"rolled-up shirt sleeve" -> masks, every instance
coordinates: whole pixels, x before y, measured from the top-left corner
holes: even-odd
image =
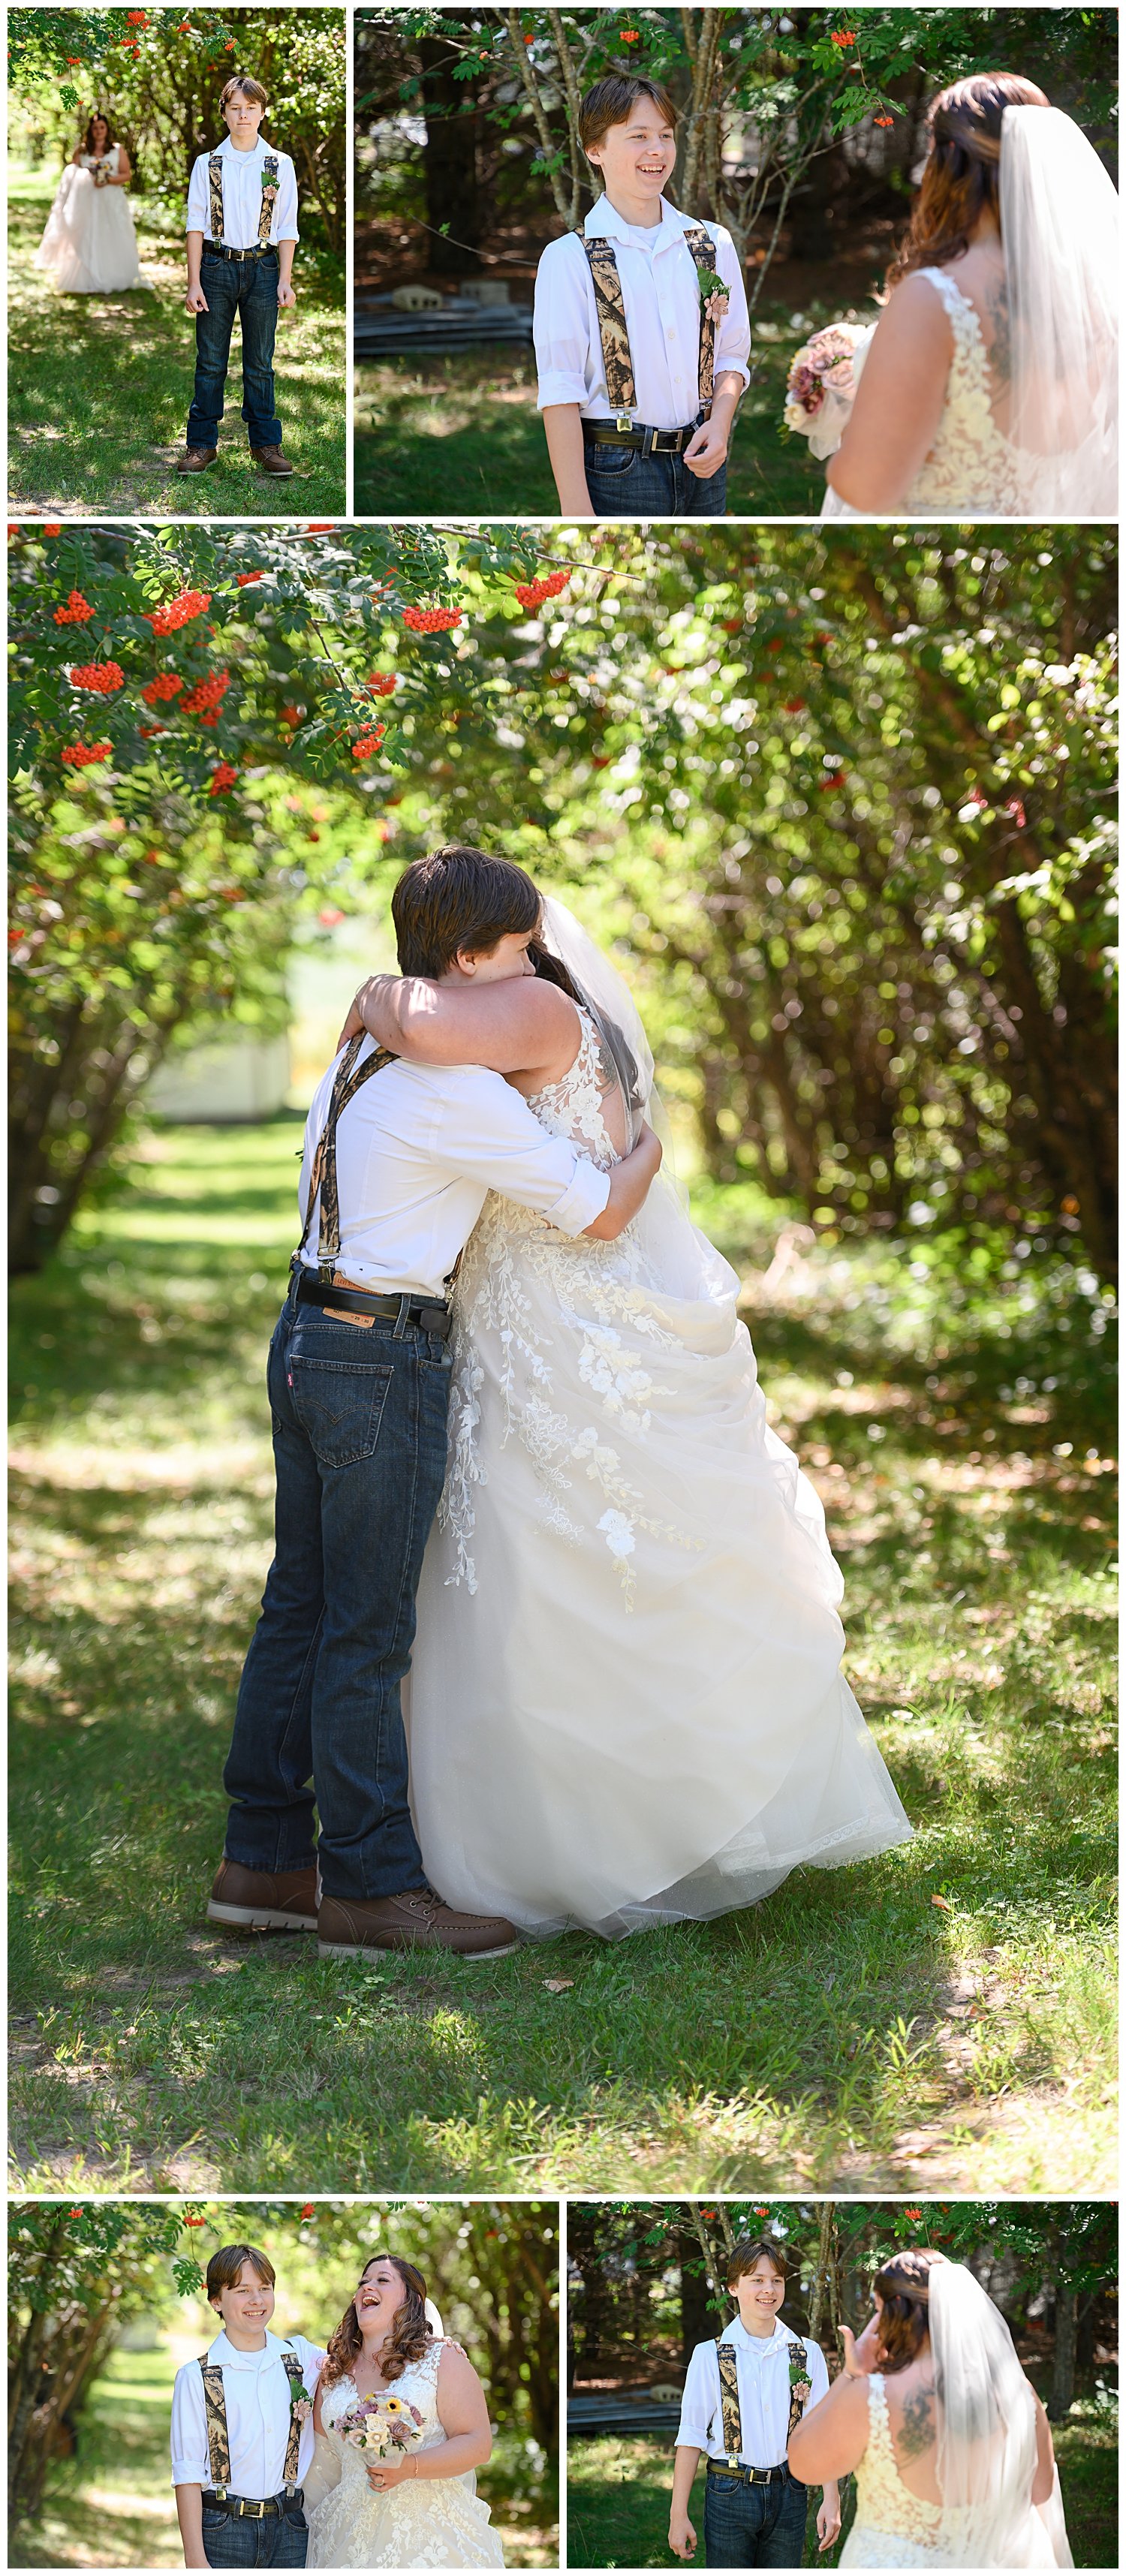
[[[718,2400],[718,2369],[713,2345],[696,2346],[689,2363],[682,2398],[681,2417],[676,2439],[677,2445],[691,2446],[705,2453],[709,2448],[711,2428]]]
[[[716,228],[716,268],[728,291],[728,311],[717,325],[714,350],[714,374],[717,379],[722,372],[740,372],[745,386],[749,383],[750,324],[744,278],[736,247],[729,234]]]
[[[189,2364],[178,2370],[174,2385],[171,2415],[172,2484],[197,2484],[204,2488],[210,2487],[211,2477],[207,2438],[202,2373],[196,2364]]]
[[[586,254],[574,235],[550,244],[541,258],[536,277],[533,324],[538,376],[537,408],[570,403],[583,404],[588,401],[592,337],[589,267]]]
[[[445,1103],[435,1142],[435,1157],[452,1173],[477,1180],[519,1204],[538,1211],[567,1236],[579,1236],[605,1210],[610,1194],[610,1175],[576,1152],[566,1140],[549,1136],[519,1095],[498,1075],[484,1097],[476,1084],[457,1108]]]
[[[279,154],[278,193],[274,209],[274,239],[278,242],[290,240],[297,242],[300,238],[297,224],[298,196],[294,163],[288,155]]]
[[[209,221],[208,156],[204,155],[197,158],[193,165],[189,183],[185,231],[207,233]]]

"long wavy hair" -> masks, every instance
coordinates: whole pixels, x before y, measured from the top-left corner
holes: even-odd
[[[1049,106],[1043,90],[1021,76],[1001,72],[971,76],[943,90],[932,100],[928,113],[930,148],[906,237],[894,257],[885,282],[890,289],[905,275],[923,266],[943,266],[961,255],[967,248],[978,221],[987,210],[1000,223],[999,174],[1002,118],[1008,106]]]
[[[95,109],[90,116],[80,148],[83,152],[93,155],[97,149],[93,139],[95,123],[100,122],[106,126],[106,140],[103,149],[107,153],[117,140],[110,120],[103,110]]]
[[[881,2367],[889,2375],[904,2369],[914,2360],[929,2332],[930,2271],[944,2258],[935,2250],[909,2248],[891,2257],[875,2275],[873,2285],[882,2303],[878,2330],[884,2357]]]
[[[361,2283],[376,2262],[390,2262],[405,2287],[406,2298],[394,2318],[389,2345],[381,2356],[382,2377],[389,2382],[398,2378],[411,2363],[422,2358],[433,2337],[425,2312],[426,2285],[423,2277],[415,2266],[381,2248],[364,2266],[360,2276]],[[354,2297],[330,2340],[321,2378],[322,2387],[329,2387],[349,2373],[362,2348],[363,2342]]]

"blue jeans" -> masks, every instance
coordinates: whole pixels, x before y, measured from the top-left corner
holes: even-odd
[[[230,260],[219,256],[204,242],[201,263],[201,283],[209,310],[196,316],[196,364],[194,390],[187,426],[187,446],[215,447],[224,410],[224,396],[235,313],[241,320],[243,396],[242,411],[251,447],[281,445],[283,428],[276,414],[272,363],[278,312],[279,259],[275,249],[260,257]]]
[[[209,2566],[239,2568],[276,2567],[293,2568],[306,2566],[309,2534],[302,2508],[292,2506],[280,2515],[246,2519],[220,2513],[204,2506],[202,2520],[203,2545]]]
[[[275,1553],[241,1681],[224,1785],[231,1802],[225,1854],[254,1871],[289,1872],[319,1858],[324,1892],[345,1899],[382,1897],[425,1882],[408,1803],[408,1760],[399,1694],[415,1633],[415,1599],[427,1540],[444,1482],[450,1370],[446,1343],[400,1317],[367,1325],[332,1321],[318,1307],[297,1304],[290,1291],[272,1337],[267,1368],[276,1476]],[[319,1845],[314,1856],[313,1803],[319,1819]]]
[[[785,2479],[754,2487],[745,2480],[709,2472],[706,2477],[704,2529],[707,2568],[800,2568],[803,2556],[806,2524],[807,2488],[787,2471]]]
[[[597,519],[719,517],[726,515],[726,462],[708,479],[701,479],[687,467],[681,454],[653,453],[646,457],[637,449],[610,446],[584,438],[585,473],[591,505]]]

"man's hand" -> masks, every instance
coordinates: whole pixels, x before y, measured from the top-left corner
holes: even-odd
[[[413,2476],[415,2472],[410,2468],[408,2459],[395,2460],[389,2457],[367,2464],[368,2481],[377,2492],[389,2492],[409,2475]]]
[[[185,311],[192,316],[210,311],[201,285],[197,283],[188,287],[185,302]]]
[[[819,2544],[819,2554],[823,2554],[833,2545],[841,2530],[841,2516],[838,2493],[835,2485],[826,2485],[823,2492],[823,2500],[817,2516],[816,2526]]]
[[[697,2546],[697,2534],[687,2514],[670,2519],[669,2544],[674,2556],[683,2561],[689,2561],[694,2557]]]
[[[684,451],[684,464],[699,479],[709,479],[717,473],[725,461],[728,450],[728,435],[726,427],[712,418],[699,428]]]
[[[297,299],[295,289],[288,282],[279,282],[277,293],[277,301],[280,308],[285,309],[295,307]]]

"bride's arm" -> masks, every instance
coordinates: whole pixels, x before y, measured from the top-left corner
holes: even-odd
[[[1053,2493],[1055,2470],[1054,2448],[1048,2419],[1040,2397],[1033,2391],[1036,2413],[1037,2456],[1032,2489],[1032,2501],[1035,2506],[1046,2503]]]
[[[380,975],[370,978],[359,990],[338,1041],[338,1047],[364,1029],[381,1045],[413,1062],[436,1064],[477,1064],[501,1073],[542,1073],[578,1044],[575,1007],[559,987],[544,978],[523,975],[480,985],[452,986],[423,977]]]
[[[794,2475],[804,2483],[831,2483],[855,2469],[866,2448],[868,2436],[868,2401],[865,2380],[879,2365],[879,2349],[874,2317],[858,2340],[846,2326],[843,2330],[844,2368],[817,2405],[809,2408],[791,2437],[788,2447],[789,2463]]]
[[[438,2367],[437,2414],[447,2438],[442,2444],[407,2452],[400,2462],[384,2460],[371,2463],[367,2473],[372,2486],[380,2493],[414,2477],[426,2481],[455,2478],[487,2462],[491,2454],[492,2437],[484,2388],[474,2368],[460,2348],[447,2342],[443,2347]]]
[[[926,279],[911,274],[896,287],[875,331],[863,367],[847,427],[826,472],[829,485],[849,507],[869,516],[894,511],[903,501],[935,441],[941,418],[953,351],[952,329],[940,296]]]

